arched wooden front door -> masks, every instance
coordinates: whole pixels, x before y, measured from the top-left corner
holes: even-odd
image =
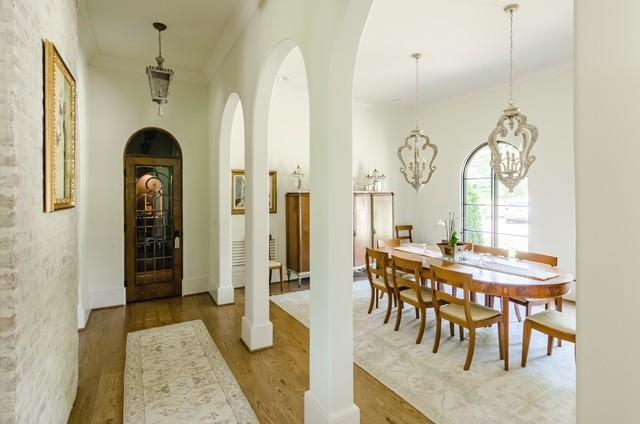
[[[180,146],[172,135],[160,128],[146,128],[137,132],[129,139],[124,154],[125,280],[127,303],[156,298],[182,295],[182,270],[184,241],[182,235],[182,163]]]

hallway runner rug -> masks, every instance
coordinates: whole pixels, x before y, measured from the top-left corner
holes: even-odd
[[[565,342],[562,347],[555,347],[551,357],[546,355],[547,337],[533,330],[527,367],[520,367],[522,339],[522,324],[513,319],[510,323],[510,371],[504,371],[498,349],[497,326],[478,330],[474,358],[469,372],[463,370],[469,341],[460,342],[457,327],[455,338],[450,338],[448,322],[443,321],[442,337],[438,354],[432,353],[435,330],[435,318],[432,308],[428,310],[426,330],[421,345],[415,343],[419,325],[413,310],[407,307],[404,311],[400,331],[394,332],[396,313],[395,308],[388,324],[383,324],[387,301],[381,298],[379,308],[367,315],[370,297],[369,281],[359,281],[353,284],[354,356],[355,363],[430,419],[439,424],[481,423],[494,424],[515,424],[536,423],[572,424],[576,422],[576,373],[573,344]],[[271,301],[308,327],[310,290],[271,296]]]
[[[240,424],[259,423],[248,401],[201,320],[187,322],[130,333],[127,337],[125,376],[124,383],[124,424],[189,423],[197,424],[206,423],[236,423]]]

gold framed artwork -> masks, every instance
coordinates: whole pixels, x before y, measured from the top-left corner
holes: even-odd
[[[76,81],[66,65],[52,42],[44,39],[43,43],[44,59],[44,187],[44,212],[51,212],[62,209],[75,207],[75,154],[76,132]]]
[[[245,170],[232,169],[231,188],[232,197],[231,202],[231,214],[245,214],[245,199],[246,187]],[[270,213],[277,213],[277,171],[269,171],[269,205],[268,205]]]

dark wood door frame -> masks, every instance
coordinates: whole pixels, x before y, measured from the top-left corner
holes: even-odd
[[[125,256],[125,282],[127,303],[143,300],[172,296],[180,296],[182,292],[184,236],[183,232],[182,169],[182,159],[168,159],[143,156],[124,156],[124,180]],[[136,174],[136,166],[164,166],[172,168],[172,207],[174,234],[179,235],[180,239],[179,247],[174,246],[173,254],[174,258],[174,277],[172,283],[165,282],[145,284],[136,284]]]

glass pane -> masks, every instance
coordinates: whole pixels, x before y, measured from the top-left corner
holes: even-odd
[[[492,236],[490,232],[486,232],[472,231],[466,230],[464,233],[464,241],[472,243],[478,245],[491,246],[492,242]]]
[[[524,237],[511,235],[497,234],[497,247],[502,248],[508,249],[511,251],[519,250],[524,251],[528,251],[528,238]]]
[[[529,202],[528,197],[528,178],[526,178],[518,184],[514,189],[513,192],[509,192],[509,191],[501,182],[497,182],[498,193],[497,194],[497,204],[506,206],[511,205],[528,205]]]
[[[136,255],[136,283],[142,284],[173,280],[173,260],[174,248],[173,244],[172,187],[172,168],[165,166],[136,166]]]
[[[464,230],[472,230],[488,232],[492,232],[492,208],[488,206],[468,205],[465,206],[464,225]]]
[[[491,205],[492,201],[492,191],[491,186],[492,178],[484,178],[482,179],[465,179],[465,204],[472,204]]]
[[[498,225],[497,232],[504,234],[518,235],[523,236],[528,236],[528,206],[500,206],[498,209]]]
[[[465,178],[491,178],[492,172],[490,164],[491,156],[490,149],[485,145],[476,151],[470,159],[466,163],[464,175]]]

